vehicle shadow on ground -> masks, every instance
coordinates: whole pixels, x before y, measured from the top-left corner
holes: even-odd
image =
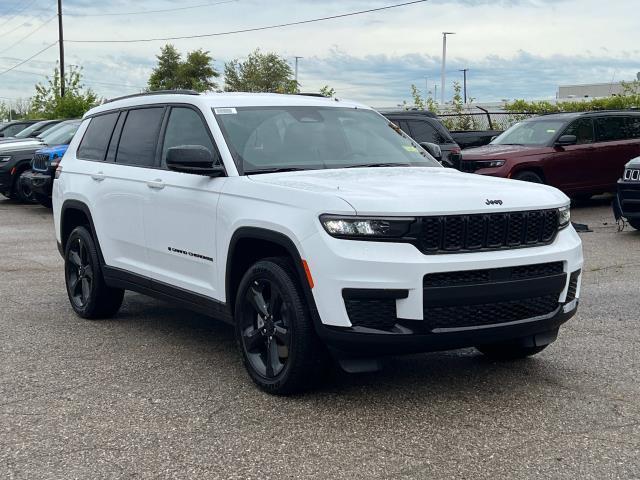
[[[492,362],[474,349],[463,350],[385,357],[382,361],[382,369],[378,372],[359,374],[347,374],[336,365],[332,366],[327,376],[319,381],[315,390],[297,398],[306,402],[313,398],[338,396],[346,401],[365,402],[373,398],[395,397],[412,398],[444,398],[461,394],[467,396],[475,391],[482,390],[484,395],[514,395],[514,391],[506,387],[525,384],[526,388],[560,382],[561,375],[554,374],[553,362],[545,351],[538,357],[512,362]],[[233,327],[220,321],[137,294],[127,294],[125,306],[114,321],[136,326],[136,335],[171,338],[172,343],[180,343],[187,349],[195,349],[213,369],[236,364],[235,373],[240,374],[239,382],[251,383],[240,365],[240,355],[235,342]],[[522,394],[526,394],[521,388],[517,388]]]

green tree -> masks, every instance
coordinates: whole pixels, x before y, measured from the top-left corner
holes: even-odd
[[[61,97],[61,81],[59,67],[55,67],[53,77],[48,77],[46,84],[39,83],[35,86],[36,92],[32,100],[29,116],[38,118],[53,119],[81,117],[86,111],[98,104],[98,96],[90,89],[85,89],[82,83],[82,68],[71,66],[65,76],[65,96]]]
[[[224,68],[225,80],[225,91],[265,92],[282,93],[298,93],[298,85],[293,76],[293,71],[285,59],[274,53],[261,53],[258,48],[254,52],[250,53],[245,61],[241,62],[236,59],[226,63]]]
[[[424,96],[415,84],[411,84],[411,93],[413,104],[403,101],[403,105],[406,110],[412,108],[416,108],[420,110],[428,110],[435,113],[439,111],[437,103],[433,98],[430,91]]]
[[[331,98],[335,97],[336,91],[336,90],[328,85],[324,85],[326,86],[321,87],[319,91],[319,93],[326,97]]]
[[[183,89],[190,89],[202,92],[215,89],[218,85],[212,80],[220,76],[213,66],[213,59],[208,51],[200,49],[187,53],[186,60],[182,60],[181,55],[173,45],[168,44],[161,48],[161,53],[157,55],[158,63],[154,69],[148,81],[148,91]]]

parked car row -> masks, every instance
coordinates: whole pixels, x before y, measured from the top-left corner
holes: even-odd
[[[60,149],[69,144],[80,124],[80,120],[48,121],[46,125],[40,125],[38,136],[21,138],[16,136],[13,138],[0,141],[0,192],[5,196],[27,203],[38,201],[44,205],[50,206],[50,200],[52,184],[52,177],[56,163],[61,158]],[[32,162],[38,159],[36,166],[38,170],[32,173]],[[43,163],[41,153],[49,156],[47,164]],[[24,131],[37,125],[42,122],[33,124]],[[53,146],[53,151],[45,150]],[[44,178],[49,175],[49,182]]]

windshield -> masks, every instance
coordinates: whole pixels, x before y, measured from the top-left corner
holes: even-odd
[[[491,144],[498,145],[532,145],[541,146],[549,144],[558,131],[564,126],[566,122],[559,120],[536,120],[517,123],[508,129],[491,142]]]
[[[58,145],[65,145],[70,143],[80,124],[80,122],[65,122],[61,124],[54,130],[44,133],[41,137],[44,143],[51,146]]]
[[[45,123],[46,122],[37,122],[24,129],[15,135],[15,138],[21,138],[19,139],[28,138],[32,135],[32,133],[39,130]]]
[[[437,167],[441,166],[430,155],[396,126],[374,111],[352,108],[300,106],[267,107],[214,108],[214,112],[237,162],[242,165],[245,173],[267,172],[284,169],[305,170],[367,166],[414,166]]]

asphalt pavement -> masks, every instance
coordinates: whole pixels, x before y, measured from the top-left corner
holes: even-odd
[[[617,230],[606,199],[573,209],[574,221],[587,224],[593,232],[581,233],[586,257],[580,311],[562,330],[557,342],[535,358],[511,363],[493,363],[472,350],[389,358],[381,373],[356,375],[335,372],[320,389],[295,398],[274,398],[255,389],[242,368],[229,326],[160,301],[129,292],[117,317],[107,321],[83,321],[72,312],[65,292],[62,260],[57,252],[50,211],[40,206],[24,206],[0,199],[0,478],[17,479],[221,478],[228,479],[310,478],[315,479],[529,479],[640,479],[640,232]]]

